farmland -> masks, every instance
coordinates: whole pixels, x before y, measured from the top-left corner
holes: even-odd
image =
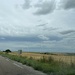
[[[52,57],[53,59],[57,61],[61,61],[69,64],[71,63],[75,63],[75,55],[66,54],[65,52],[65,54],[59,53],[45,53],[47,54],[43,53],[39,53],[29,52],[23,52],[21,55],[21,56],[30,58],[31,57],[36,60],[38,60],[44,57],[47,59],[49,58],[47,57]],[[9,53],[13,55],[18,55],[18,53],[16,52],[12,52],[14,53]]]
[[[75,75],[75,56],[73,55],[68,54],[54,53],[42,53],[28,52],[23,52],[21,55],[16,52],[13,52],[8,54],[6,53],[1,53],[2,56],[6,57],[19,62],[21,63],[32,67],[36,70],[38,70],[48,74],[49,75]]]

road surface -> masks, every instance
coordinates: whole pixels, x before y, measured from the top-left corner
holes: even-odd
[[[4,57],[0,56],[0,75],[47,75],[39,71],[37,71],[32,68],[25,65],[23,65],[20,63],[16,62]]]

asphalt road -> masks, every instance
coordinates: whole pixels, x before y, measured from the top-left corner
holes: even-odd
[[[4,57],[0,56],[0,75],[47,75],[39,71],[37,71],[32,68],[25,65],[23,65],[20,63],[16,62]]]

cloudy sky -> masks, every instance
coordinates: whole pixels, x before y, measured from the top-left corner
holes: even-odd
[[[38,51],[43,52],[41,51],[48,52],[75,52],[75,0],[0,0],[0,50],[3,50],[8,48],[12,50],[24,49],[22,50],[26,51]]]

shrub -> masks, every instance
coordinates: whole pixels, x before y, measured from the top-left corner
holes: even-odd
[[[9,49],[8,49],[3,52],[9,53],[12,51]]]

